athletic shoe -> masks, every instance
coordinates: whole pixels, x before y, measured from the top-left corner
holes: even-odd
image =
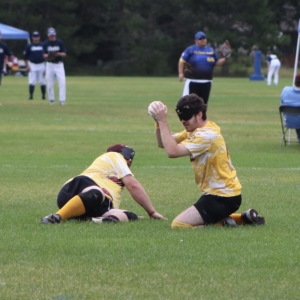
[[[46,99],[45,96],[42,96],[42,100],[45,100]]]
[[[30,95],[29,100],[33,100],[33,96],[31,96]]]
[[[242,212],[242,217],[243,221],[247,224],[254,225],[264,225],[265,223],[265,218],[259,215],[257,211],[254,209],[248,209],[248,210],[243,213]]]
[[[61,216],[57,214],[51,214],[45,217],[40,220],[42,222],[40,223],[47,224],[51,224],[60,223],[61,219]]]
[[[221,221],[222,226],[225,227],[237,227],[237,225],[234,219],[230,217],[225,218],[223,221]]]
[[[50,105],[54,105],[54,100],[50,100]]]
[[[64,103],[66,102],[62,101],[61,100],[60,105],[64,106],[66,104]]]
[[[115,219],[111,217],[94,217],[96,218],[91,218],[92,222],[99,224],[102,223],[118,223],[118,220]]]

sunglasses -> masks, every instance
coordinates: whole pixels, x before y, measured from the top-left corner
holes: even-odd
[[[130,160],[129,159],[133,160],[135,153],[135,151],[131,148],[127,147],[123,147],[125,148],[122,148],[121,152],[120,152],[126,160]]]
[[[202,40],[206,39],[206,37],[202,37],[197,40]]]
[[[185,121],[190,120],[193,116],[194,114],[195,116],[195,110],[190,108],[183,108],[181,109],[175,109],[176,112],[180,120],[180,121],[185,120]]]

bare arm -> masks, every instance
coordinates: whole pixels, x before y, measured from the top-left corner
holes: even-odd
[[[157,102],[154,108],[154,114],[158,124],[159,124],[159,130],[156,130],[156,137],[158,144],[159,147],[164,148],[168,156],[168,157],[173,158],[184,156],[190,156],[190,153],[187,148],[177,142],[175,138],[172,135],[167,122],[167,112],[168,112],[167,108],[162,102],[158,101]]]
[[[222,58],[218,60],[215,65],[217,66],[221,66],[222,65],[226,62],[226,58]]]
[[[180,59],[178,65],[178,75],[180,83],[182,80],[183,82],[184,76],[184,65],[185,65],[183,61]]]
[[[124,184],[128,190],[132,197],[138,204],[144,208],[151,218],[164,219],[165,219],[165,217],[157,212],[155,210],[146,192],[140,182],[135,179],[132,175],[127,175],[121,179]]]

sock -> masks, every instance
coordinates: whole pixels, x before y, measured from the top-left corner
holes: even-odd
[[[33,85],[29,85],[29,92],[30,96],[33,96],[35,86]]]
[[[174,220],[173,221],[171,225],[172,230],[173,229],[178,228],[196,228],[199,226],[196,226],[186,223]]]
[[[45,85],[41,85],[42,98],[43,97],[45,97],[46,87]]]
[[[58,211],[55,213],[60,215],[62,220],[68,219],[73,217],[77,217],[82,215],[86,212],[85,207],[81,199],[81,198],[77,195],[72,198]]]
[[[236,221],[235,222],[239,225],[245,224],[245,223],[242,218],[242,214],[236,213],[232,214],[229,216]]]

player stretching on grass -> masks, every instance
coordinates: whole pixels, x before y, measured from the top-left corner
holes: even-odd
[[[168,157],[173,158],[185,156],[189,156],[195,175],[195,180],[197,185],[203,194],[197,202],[178,215],[173,221],[171,227],[174,228],[181,228],[198,227],[209,224],[217,224],[235,226],[238,224],[246,224],[261,225],[265,223],[264,218],[258,215],[257,211],[250,209],[241,214],[233,214],[240,207],[242,199],[241,194],[241,185],[239,181],[235,170],[231,162],[229,154],[219,127],[213,122],[207,120],[206,113],[207,108],[202,99],[195,94],[191,94],[183,97],[178,101],[176,108],[176,112],[185,129],[182,132],[171,135],[167,120],[167,108],[162,102],[158,101],[154,102],[153,109],[153,113],[156,120],[156,135],[158,146],[165,149]]]
[[[97,223],[137,220],[138,218],[134,213],[124,210],[118,209],[120,204],[124,186],[128,189],[133,199],[146,210],[150,218],[161,219],[165,219],[162,215],[156,212],[150,200],[143,187],[134,177],[130,169],[132,162],[135,153],[133,149],[121,144],[117,144],[108,148],[106,153],[100,156],[84,171],[79,175],[69,180],[62,188],[58,195],[57,204],[60,209],[55,214],[51,214],[41,219],[41,223],[47,224],[52,223],[59,223],[63,220],[71,218],[90,219]]]

